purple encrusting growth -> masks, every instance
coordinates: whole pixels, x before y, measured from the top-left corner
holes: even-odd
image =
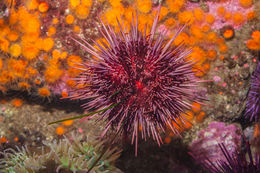
[[[116,33],[111,26],[100,20],[102,27],[99,31],[106,41],[100,44],[94,41],[95,47],[82,39],[78,40],[74,39],[77,42],[84,48],[84,50],[94,56],[93,61],[83,64],[81,70],[85,71],[76,78],[78,84],[86,84],[86,88],[77,89],[72,94],[74,99],[90,99],[90,101],[83,105],[86,110],[100,110],[106,107],[111,108],[101,113],[101,118],[105,118],[107,122],[103,135],[111,128],[116,129],[117,133],[121,129],[126,136],[132,134],[132,143],[135,143],[137,148],[139,129],[143,139],[152,136],[157,142],[159,146],[162,141],[160,134],[169,126],[173,132],[179,134],[173,123],[177,123],[176,119],[180,119],[184,123],[187,121],[181,114],[192,107],[191,102],[196,102],[200,103],[205,99],[199,95],[200,90],[198,84],[203,81],[196,78],[192,69],[193,61],[186,58],[192,52],[186,48],[183,44],[176,46],[172,44],[175,39],[182,31],[184,27],[179,30],[176,35],[167,42],[165,42],[164,33],[156,34],[156,30],[159,12],[158,12],[151,29],[150,33],[146,33],[147,29],[142,32],[138,30],[138,22],[136,17],[128,30],[123,23],[118,22],[120,28],[120,32]]]
[[[193,141],[189,147],[192,152],[196,157],[198,161],[203,163],[204,161],[208,159],[212,161],[212,163],[216,163],[217,160],[225,160],[225,157],[221,151],[221,150],[218,145],[219,143],[223,143],[226,147],[227,148],[229,153],[233,153],[234,152],[240,148],[241,135],[242,133],[241,129],[237,126],[233,124],[227,125],[223,122],[211,122],[208,126],[207,128],[203,129],[198,132],[198,138],[194,140]]]
[[[231,153],[227,150],[227,148],[223,143],[219,144],[221,151],[224,155],[225,156],[225,160],[219,160],[215,163],[213,162],[209,159],[201,163],[204,168],[211,173],[260,173],[260,155],[256,154],[253,156],[250,145],[248,141],[246,141],[246,150],[244,151],[240,151],[236,150],[235,152]],[[196,159],[196,155],[194,158]]]
[[[256,121],[258,120],[260,112],[260,62],[259,62],[256,69],[253,74],[252,76],[251,83],[251,87],[249,92],[248,97],[246,108],[245,117],[251,121],[255,120]]]

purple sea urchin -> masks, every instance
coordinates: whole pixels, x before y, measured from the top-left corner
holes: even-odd
[[[245,117],[251,121],[255,120],[256,121],[258,120],[260,112],[260,63],[258,63],[257,67],[252,76],[251,83],[251,87],[248,96],[248,98],[247,102],[246,107]]]
[[[211,173],[260,173],[260,157],[257,153],[253,157],[250,145],[248,141],[246,141],[246,150],[241,152],[237,151],[233,152],[234,153],[229,153],[225,145],[223,144],[218,144],[221,149],[221,150],[224,155],[226,160],[217,160],[219,161],[213,163],[212,161],[208,159],[202,163],[202,165],[205,169]]]
[[[187,58],[191,51],[182,44],[173,47],[173,42],[178,35],[184,29],[184,25],[173,38],[166,42],[163,33],[156,35],[156,28],[158,20],[158,13],[153,23],[150,33],[146,33],[147,29],[142,32],[138,30],[138,22],[136,17],[128,30],[123,23],[118,22],[121,31],[117,34],[110,25],[107,25],[101,21],[102,29],[99,30],[106,41],[100,44],[94,41],[95,47],[82,39],[78,40],[74,39],[77,42],[89,53],[95,57],[92,62],[83,64],[81,68],[84,72],[80,74],[76,80],[78,84],[85,87],[75,90],[72,94],[74,99],[90,99],[90,101],[83,105],[86,110],[101,110],[105,107],[109,107],[100,115],[108,121],[103,135],[112,127],[119,131],[121,128],[127,136],[132,132],[132,143],[135,143],[137,149],[138,134],[140,129],[142,138],[145,139],[150,136],[159,144],[163,142],[159,133],[169,126],[174,133],[179,133],[172,123],[182,126],[176,122],[178,118],[184,125],[187,120],[181,114],[192,107],[191,102],[200,103],[205,99],[199,95],[198,83],[203,81],[196,78],[192,70],[192,66],[195,62]]]

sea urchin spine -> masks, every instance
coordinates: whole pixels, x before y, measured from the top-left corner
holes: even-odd
[[[251,87],[248,96],[247,105],[246,103],[246,108],[245,117],[251,121],[255,120],[256,121],[258,120],[260,112],[260,64],[259,62],[252,76],[251,83]]]
[[[219,146],[222,152],[225,157],[225,160],[218,160],[217,162],[213,162],[207,158],[204,162],[200,162],[201,164],[204,168],[206,170],[210,173],[259,173],[260,171],[260,156],[257,152],[254,156],[251,150],[250,143],[247,141],[245,141],[245,150],[240,151],[236,151],[232,153],[228,152],[227,148],[223,143],[219,144]],[[199,159],[191,153],[192,157],[194,157],[196,161],[197,160]]]
[[[180,29],[173,38],[166,42],[164,37],[164,33],[156,34],[156,29],[158,21],[159,11],[158,11],[149,34],[145,32],[148,30],[145,26],[144,32],[138,31],[138,26],[137,15],[133,20],[129,30],[125,26],[123,22],[118,24],[120,28],[120,32],[116,33],[108,23],[100,20],[102,26],[99,30],[106,41],[100,44],[93,40],[95,47],[81,38],[72,40],[77,42],[89,53],[94,56],[93,61],[87,63],[81,64],[83,72],[76,78],[78,84],[85,87],[72,91],[72,99],[90,99],[90,101],[83,105],[86,110],[100,110],[106,107],[111,107],[101,113],[101,117],[107,120],[106,128],[104,134],[111,128],[116,129],[117,133],[120,129],[127,135],[132,134],[132,143],[136,143],[136,151],[137,153],[138,134],[140,129],[142,138],[152,137],[158,144],[163,143],[159,132],[164,132],[165,128],[170,127],[173,132],[179,134],[178,130],[174,126],[175,122],[178,126],[182,126],[176,122],[182,122],[184,125],[187,121],[181,114],[192,107],[191,102],[200,103],[205,99],[199,95],[200,90],[197,85],[203,80],[196,79],[191,67],[196,63],[187,57],[191,51],[182,44],[174,46],[173,42],[177,36],[181,33],[185,26]]]

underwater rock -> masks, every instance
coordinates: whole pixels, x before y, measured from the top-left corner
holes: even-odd
[[[223,143],[226,147],[229,152],[233,152],[239,148],[241,144],[241,129],[237,126],[233,124],[229,125],[225,125],[225,123],[223,122],[211,122],[206,129],[204,129],[198,132],[198,139],[194,140],[190,146],[192,153],[196,156],[197,160],[202,161],[206,159],[207,158],[213,162],[213,163],[218,160],[225,160],[225,158],[219,147],[218,143]]]
[[[223,154],[225,159],[223,160],[211,161],[213,160],[209,159],[203,162],[200,162],[207,172],[212,173],[259,173],[260,171],[260,157],[259,153],[253,153],[249,142],[245,141],[243,145],[244,149],[240,151],[240,149],[235,150],[234,152],[230,152],[225,144],[221,143],[217,144],[221,150],[222,155]],[[196,159],[197,159],[196,156],[192,156]]]

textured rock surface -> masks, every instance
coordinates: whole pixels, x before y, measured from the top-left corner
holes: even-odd
[[[198,138],[194,140],[190,146],[190,148],[193,154],[197,157],[199,161],[203,161],[207,158],[213,162],[213,163],[218,160],[221,160],[226,159],[225,158],[218,144],[223,143],[226,147],[228,151],[232,153],[233,152],[239,148],[241,144],[241,131],[240,127],[234,124],[229,125],[225,125],[225,123],[221,122],[211,122],[208,126],[208,127],[198,132]]]

